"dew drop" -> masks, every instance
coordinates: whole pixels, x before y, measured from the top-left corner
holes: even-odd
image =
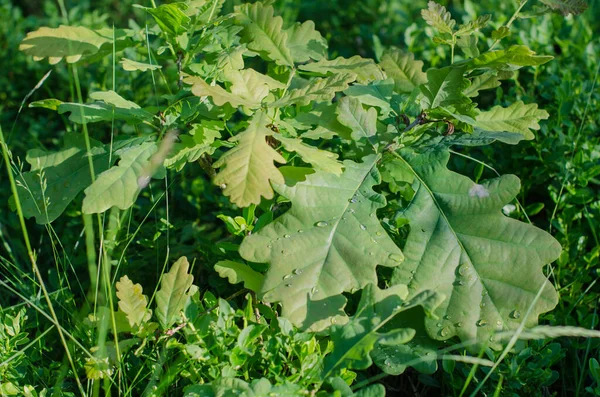
[[[443,316],[443,319],[448,320],[450,319],[450,316],[447,314]]]
[[[351,209],[348,210],[348,212],[352,214],[355,213],[355,210],[351,208]]]
[[[376,214],[374,213],[372,213],[368,216],[373,217],[375,217]]]
[[[287,283],[289,284],[285,284],[285,287],[291,287],[291,284]]]
[[[463,324],[461,322],[458,322],[458,324],[457,322],[455,326],[458,328],[461,328]]]
[[[364,231],[365,230],[368,228],[364,225],[362,223],[360,226],[360,229]]]
[[[298,233],[303,233],[304,232],[301,228],[300,230],[299,228]]]
[[[283,280],[286,280],[291,278],[292,277],[294,276],[292,274],[288,274],[284,276],[283,275]]]
[[[298,275],[302,273],[304,271],[301,269],[295,269],[294,271],[293,269],[293,274]]]
[[[286,238],[290,238],[291,236],[288,234],[286,234],[282,237]]]
[[[347,201],[350,203],[356,203],[357,200],[356,197],[353,197]]]
[[[510,313],[510,317],[513,319],[519,319],[521,316],[521,312],[519,310],[515,310]]]
[[[458,271],[461,276],[465,276],[469,270],[469,266],[464,264],[459,266]]]
[[[403,257],[401,255],[395,254],[390,254],[389,257],[391,260],[399,263],[402,262]]]
[[[439,334],[441,337],[445,337],[449,335],[450,332],[448,328],[446,327],[445,327],[440,330]]]
[[[413,273],[413,275],[417,273],[417,271],[416,270],[412,270],[411,273],[412,275]]]
[[[494,342],[494,340],[495,340],[493,335],[491,336],[490,336],[489,340],[490,342]]]
[[[320,227],[324,227],[328,226],[328,223],[325,221],[320,221],[316,223],[315,226]]]
[[[437,323],[436,325],[439,329],[440,327],[441,329],[442,325],[441,323]]]
[[[455,286],[462,286],[464,285],[464,281],[460,280],[456,280],[454,283]]]
[[[227,188],[227,184],[224,183],[220,185],[220,188],[223,190]]]
[[[370,252],[369,254],[370,256],[374,256],[374,252]]]
[[[478,327],[482,327],[486,325],[487,325],[487,321],[483,319],[481,319],[477,321],[476,324]]]
[[[319,290],[315,287],[313,287],[310,292],[312,296],[313,295],[316,294],[318,291]]]
[[[483,290],[482,292],[482,296],[487,296],[488,295],[488,291],[487,290]]]
[[[384,365],[389,366],[391,366],[392,363],[390,359],[388,358],[386,358],[384,362]]]
[[[379,231],[377,232],[376,233],[377,236],[381,236],[383,234]]]
[[[270,244],[266,246],[269,250],[270,249],[272,248],[272,244],[271,246]]]
[[[330,320],[331,325],[332,324],[335,324],[336,322],[335,316],[334,318],[333,316]]]
[[[481,302],[479,306],[481,307],[479,308],[482,308],[486,306],[486,303],[485,302]]]
[[[503,324],[504,323],[500,320],[497,320],[496,323],[497,326],[502,326]]]

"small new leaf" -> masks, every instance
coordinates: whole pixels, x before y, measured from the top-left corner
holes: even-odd
[[[147,309],[148,297],[142,294],[142,286],[139,284],[134,284],[127,276],[123,276],[116,284],[116,295],[119,299],[118,304],[119,308],[126,316],[131,327],[139,327],[151,317],[151,311]]]
[[[423,9],[421,12],[423,19],[430,25],[442,33],[452,34],[454,26],[456,25],[456,21],[452,19],[451,14],[447,11],[445,7],[432,1],[428,1],[428,9]]]

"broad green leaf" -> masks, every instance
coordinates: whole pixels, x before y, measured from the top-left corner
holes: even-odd
[[[192,284],[194,277],[188,273],[189,269],[189,263],[186,257],[181,257],[174,263],[169,271],[162,276],[160,289],[156,294],[156,316],[160,324],[164,330],[169,328],[180,319],[180,312],[184,309],[186,301],[189,297],[194,289]]]
[[[114,206],[124,210],[132,206],[141,190],[138,179],[142,176],[144,169],[149,162],[149,158],[157,151],[157,146],[155,142],[147,142],[136,146],[118,150],[114,153],[121,158],[117,166],[113,167],[99,175],[95,182],[85,189],[85,197],[83,201],[82,211],[86,214],[97,213],[101,213],[109,209]]]
[[[344,91],[345,95],[358,99],[362,104],[372,106],[379,107],[385,115],[391,111],[390,103],[394,89],[394,81],[390,78],[388,79],[375,81],[368,85],[354,84]]]
[[[319,138],[330,139],[338,134],[345,139],[350,139],[350,130],[339,122],[337,118],[337,105],[329,103],[323,102],[315,105],[312,108],[309,113],[298,113],[293,121],[305,127],[300,129],[307,129],[316,126],[315,129],[302,134],[302,138],[315,139],[321,139]]]
[[[427,75],[422,71],[423,65],[423,61],[415,61],[413,53],[405,53],[397,49],[392,49],[384,53],[381,60],[381,68],[385,71],[386,75],[394,80],[396,93],[411,92],[417,87],[427,82]]]
[[[224,128],[224,124],[219,121],[204,120],[199,124],[195,124],[190,131],[191,136],[187,135],[180,136],[180,142],[176,143],[173,149],[173,154],[164,160],[164,166],[168,168],[174,168],[179,171],[188,163],[198,161],[202,155],[207,154],[212,155],[221,144],[214,139],[222,137],[220,131]]]
[[[409,220],[411,230],[404,248],[406,259],[402,267],[394,270],[393,283],[408,285],[411,298],[423,290],[434,290],[448,297],[434,313],[443,321],[427,320],[427,330],[431,338],[442,340],[458,335],[463,341],[474,340],[487,343],[494,331],[516,329],[524,319],[527,326],[535,325],[539,315],[552,309],[557,303],[557,294],[542,272],[542,267],[556,259],[562,250],[559,243],[547,233],[533,226],[504,216],[501,211],[502,207],[513,200],[520,188],[519,180],[513,174],[485,181],[480,184],[445,168],[450,156],[447,151],[432,151],[417,155],[407,150],[402,155],[413,170],[415,177],[414,189],[416,193],[408,207],[397,215]],[[537,292],[544,285],[542,296],[533,307],[530,318],[521,318],[531,305]]]
[[[537,104],[525,104],[521,101],[517,101],[506,108],[500,106],[496,106],[489,110],[480,113],[476,116],[476,120],[474,126],[488,132],[510,132],[522,134],[523,139],[530,140],[535,137],[531,130],[539,130],[539,120],[546,119],[550,116],[545,110],[539,110]]]
[[[17,183],[17,187],[23,211],[26,217],[36,216],[36,222],[40,224],[50,223],[60,216],[73,199],[84,189],[92,183],[86,146],[82,136],[69,134],[65,136],[65,141],[62,149],[56,152],[49,152],[39,149],[28,150],[26,160],[31,166],[31,170],[22,174]],[[109,162],[110,156],[110,147],[101,145],[98,141],[91,140],[91,154],[96,175],[103,172],[113,165]],[[116,142],[112,149],[117,150],[141,143],[146,139],[135,138]]]
[[[122,59],[119,63],[121,64],[123,69],[127,71],[139,71],[156,70],[161,68],[161,66],[152,64],[144,63],[132,60],[126,58],[122,58]]]
[[[286,150],[297,153],[301,157],[303,161],[312,165],[315,169],[332,173],[336,175],[341,175],[344,166],[337,160],[338,155],[306,144],[300,139],[282,137],[281,133],[273,136],[281,142]]]
[[[334,97],[336,93],[345,90],[351,82],[355,80],[355,75],[347,73],[340,73],[324,78],[316,78],[311,81],[304,87],[291,90],[284,96],[278,100],[268,105],[271,107],[281,107],[296,104],[303,106],[315,101],[331,101]]]
[[[268,379],[264,378],[253,381],[251,385],[241,379],[229,377],[223,377],[206,384],[201,384],[189,386],[184,389],[185,392],[184,397],[230,397],[234,396],[253,397],[279,396],[284,397],[301,397],[306,394],[301,385],[287,381],[279,385],[271,385]]]
[[[292,67],[294,63],[292,53],[288,45],[288,33],[282,29],[283,19],[279,16],[274,16],[274,11],[272,6],[266,6],[259,2],[252,4],[243,4],[235,8],[236,15],[235,19],[236,23],[244,26],[243,35],[243,40],[247,45],[250,50],[257,52],[263,57],[267,59],[272,60],[279,65]]]
[[[180,2],[172,2],[174,3],[163,4],[155,8],[144,8],[156,21],[161,30],[165,33],[172,36],[179,36],[187,31],[190,21],[190,17],[186,15],[184,11],[188,8],[187,4]]]
[[[284,84],[266,75],[257,72],[253,69],[236,70],[234,69],[227,69],[223,74],[223,78],[231,84],[229,89],[232,94],[249,102],[252,103],[260,104],[265,97],[269,94],[270,90],[286,88]]]
[[[366,84],[372,81],[386,79],[385,74],[380,70],[378,66],[373,60],[356,55],[350,58],[339,57],[333,60],[323,60],[299,66],[301,70],[309,71],[323,75],[332,74],[352,74],[356,76],[355,79],[362,84]]]
[[[489,51],[484,53],[473,59],[469,60],[464,63],[468,69],[485,69],[514,70],[526,66],[537,66],[548,62],[554,58],[551,56],[540,56],[526,46],[522,45],[514,45],[505,50]]]
[[[183,80],[185,83],[193,85],[191,90],[194,95],[201,97],[210,96],[215,105],[222,106],[227,103],[234,107],[245,106],[252,109],[260,107],[261,103],[260,101],[245,99],[228,91],[217,85],[210,85],[200,77],[187,75]]]
[[[453,107],[460,110],[465,110],[470,106],[471,100],[462,93],[469,85],[469,81],[463,77],[465,67],[446,67],[441,69],[429,69],[427,72],[427,82],[420,86],[423,96],[421,100],[424,109],[432,109],[440,107]]]
[[[321,60],[326,56],[327,50],[327,45],[326,41],[319,32],[315,30],[315,26],[314,22],[309,20],[301,24],[298,22],[288,29],[287,30],[288,39],[287,46],[290,50],[294,61],[298,63],[306,62],[312,59],[315,60]]]
[[[376,134],[377,110],[371,107],[367,110],[365,110],[361,103],[352,97],[344,97],[339,101],[339,105],[337,109],[339,122],[352,130],[351,136],[353,140],[358,141],[364,138],[368,139]]]
[[[272,135],[273,131],[267,127],[271,122],[267,114],[259,110],[254,114],[246,130],[230,139],[231,142],[238,142],[238,145],[227,152],[214,164],[214,168],[221,168],[220,172],[215,176],[214,183],[223,187],[223,194],[229,197],[232,202],[241,207],[246,207],[252,204],[259,204],[262,196],[270,200],[273,196],[273,191],[269,182],[284,184],[284,178],[272,162],[285,163],[285,159],[266,143],[266,137]]]
[[[150,319],[152,311],[147,308],[148,301],[148,297],[142,293],[142,286],[139,284],[134,284],[127,276],[123,276],[115,285],[116,289],[116,295],[119,299],[118,304],[119,308],[126,316],[131,327],[138,327]]]
[[[369,284],[364,289],[356,312],[346,325],[332,327],[331,338],[334,343],[334,349],[324,360],[323,378],[327,378],[340,369],[344,368],[361,370],[370,367],[372,363],[371,354],[376,345],[396,348],[410,341],[415,334],[414,329],[402,325],[402,313],[419,305],[425,306],[426,312],[432,312],[443,301],[443,297],[431,291],[426,291],[415,297],[413,301],[407,302],[408,291],[405,285],[396,285],[390,288],[382,290],[375,285]],[[396,316],[401,317],[394,328],[385,326]],[[420,321],[425,321],[423,316]]]
[[[112,36],[102,35],[95,31],[84,27],[78,27],[61,25],[57,28],[53,28],[43,27],[35,31],[28,33],[20,45],[18,49],[33,57],[37,61],[47,57],[50,64],[55,64],[64,58],[69,63],[73,63],[78,61],[84,56],[95,54],[103,44],[112,42]]]
[[[91,104],[67,103],[63,103],[59,105],[58,110],[60,114],[70,112],[69,120],[80,124],[104,121],[110,121],[114,119],[123,120],[130,122],[150,121],[154,116],[143,109],[138,105],[133,102],[126,100],[114,91],[101,91],[90,94],[90,99],[101,101]]]
[[[456,24],[456,21],[452,19],[451,14],[447,11],[445,7],[433,1],[428,1],[428,9],[421,10],[421,14],[424,20],[430,25],[442,33],[451,34],[453,33],[453,29]]]
[[[402,253],[389,237],[377,218],[376,210],[386,205],[385,198],[371,189],[382,181],[377,170],[377,156],[373,155],[365,158],[363,163],[344,162],[345,172],[340,176],[320,171],[306,176],[306,181],[290,186],[279,184],[274,185],[276,191],[291,200],[291,209],[256,233],[245,238],[240,247],[240,254],[248,261],[270,264],[263,286],[264,300],[271,302],[280,301],[283,306],[283,315],[295,324],[304,328],[323,329],[335,321],[340,323],[346,320],[343,308],[346,299],[340,294],[345,291],[354,291],[377,281],[375,266],[391,267],[400,265],[403,258]]]
[[[479,95],[479,91],[496,88],[500,86],[501,84],[500,80],[504,80],[509,79],[515,74],[509,71],[490,71],[475,77],[471,80],[471,84],[463,93],[468,97],[476,97]]]
[[[578,15],[586,11],[588,7],[587,0],[541,0],[542,4],[543,3],[553,10],[559,11],[561,13],[565,16],[570,15],[568,14]]]
[[[264,279],[264,275],[255,271],[248,265],[228,260],[217,262],[214,267],[216,272],[218,273],[220,277],[228,279],[229,283],[233,284],[244,283],[244,287],[255,292],[260,292]]]

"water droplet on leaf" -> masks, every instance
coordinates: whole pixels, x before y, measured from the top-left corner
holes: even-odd
[[[324,227],[328,226],[328,223],[325,221],[320,221],[316,223],[315,226],[320,227]]]
[[[480,327],[487,325],[487,321],[483,319],[481,319],[476,322],[476,324],[479,328]]]
[[[519,310],[515,310],[510,313],[510,317],[514,319],[519,319],[521,316],[521,312]]]
[[[365,230],[368,228],[364,225],[362,223],[360,226],[360,229],[364,231]]]

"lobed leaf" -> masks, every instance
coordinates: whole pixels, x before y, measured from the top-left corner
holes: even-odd
[[[326,41],[316,29],[314,22],[309,20],[302,23],[298,22],[288,29],[287,30],[288,39],[287,46],[290,49],[294,62],[301,63],[311,60],[320,60],[326,57],[328,45]]]
[[[507,175],[478,184],[445,168],[450,156],[447,151],[429,152],[418,154],[405,150],[402,157],[413,171],[416,180],[412,187],[416,193],[409,206],[397,215],[409,220],[411,229],[404,250],[406,259],[402,267],[394,269],[393,284],[406,284],[409,288],[409,298],[416,296],[420,291],[431,290],[444,294],[448,299],[434,312],[443,321],[427,320],[426,325],[429,337],[443,341],[457,334],[463,341],[475,340],[486,344],[494,331],[517,328],[522,320],[528,326],[536,325],[539,314],[549,311],[556,305],[558,298],[556,292],[541,271],[542,267],[556,259],[561,251],[559,243],[547,233],[535,227],[504,216],[500,210],[518,194],[520,185],[516,176]],[[532,315],[525,320],[520,317],[533,304]],[[535,305],[533,299],[543,286],[543,294]]]
[[[340,73],[324,78],[315,78],[304,87],[292,90],[278,100],[269,104],[270,107],[281,107],[296,104],[303,106],[315,101],[331,101],[337,92],[345,90],[351,82],[355,80],[355,75],[347,73]]]
[[[332,173],[336,175],[341,175],[344,166],[337,160],[338,155],[325,150],[321,150],[315,147],[305,144],[301,139],[287,138],[277,134],[274,137],[281,142],[286,150],[297,153],[305,162],[311,164],[315,169]]]
[[[227,260],[217,262],[214,267],[220,277],[228,279],[229,283],[236,284],[243,282],[245,288],[249,289],[255,292],[260,292],[264,279],[264,275],[255,271],[248,265],[233,261]]]
[[[193,290],[192,285],[194,277],[188,273],[189,267],[189,263],[186,257],[181,257],[174,263],[169,271],[162,276],[160,289],[156,294],[156,316],[160,324],[164,330],[169,328],[180,319],[180,312],[184,309],[186,301],[190,297]]]
[[[352,97],[344,97],[339,101],[339,105],[337,109],[338,117],[338,121],[343,125],[351,129],[351,136],[353,140],[358,141],[364,138],[368,140],[368,139],[376,134],[377,112],[374,108],[364,109],[360,101]]]
[[[391,267],[400,265],[403,258],[401,251],[392,241],[377,219],[376,210],[387,205],[384,196],[375,192],[371,188],[381,182],[380,175],[377,169],[377,155],[365,157],[363,163],[344,161],[345,171],[340,176],[320,171],[306,176],[306,180],[291,186],[275,184],[276,191],[291,200],[291,209],[256,233],[245,238],[240,247],[240,256],[249,261],[270,264],[262,289],[264,300],[269,302],[280,301],[283,306],[283,315],[296,325],[315,330],[322,329],[330,325],[332,321],[343,322],[346,318],[343,309],[345,298],[340,294],[345,291],[354,291],[377,281],[375,266]]]
[[[486,132],[510,132],[522,134],[523,139],[530,140],[535,137],[531,130],[539,130],[539,121],[543,119],[548,119],[549,115],[545,110],[538,109],[538,104],[525,104],[521,101],[517,101],[506,108],[500,106],[496,106],[489,110],[479,113],[476,117],[474,126]]]
[[[238,142],[238,145],[227,152],[214,164],[214,168],[222,168],[220,172],[215,176],[214,183],[222,186],[224,194],[229,197],[232,202],[241,207],[246,207],[252,204],[259,204],[262,196],[270,200],[273,196],[273,191],[269,182],[284,184],[284,178],[272,162],[285,163],[285,159],[266,143],[266,137],[272,135],[273,131],[266,127],[271,122],[267,114],[259,109],[250,120],[248,128],[241,133],[230,139],[231,142]]]
[[[119,308],[126,316],[131,327],[138,327],[151,318],[151,312],[147,307],[148,301],[148,297],[142,294],[142,286],[139,284],[134,284],[127,276],[123,276],[115,285],[116,289],[116,295],[119,299],[118,304]]]
[[[445,7],[433,1],[428,1],[428,9],[421,10],[421,15],[426,22],[433,27],[442,33],[452,34],[454,26],[456,25],[456,21],[452,19],[451,14],[447,11]]]
[[[323,60],[299,66],[301,70],[317,73],[322,75],[335,74],[353,74],[358,82],[364,84],[377,80],[382,80],[386,78],[384,74],[373,60],[356,55],[350,58],[339,57],[333,60]]]
[[[444,67],[446,68],[436,69],[432,68],[427,71],[427,82],[420,86],[422,95],[421,103],[424,109],[432,109],[440,107],[453,107],[457,109],[465,110],[470,107],[471,103],[470,99],[464,95],[463,91],[469,86],[469,82],[463,75],[465,71],[465,67]]]
[[[227,103],[234,107],[245,106],[252,109],[260,107],[261,102],[256,100],[256,97],[248,99],[243,98],[226,90],[220,86],[216,85],[211,85],[201,78],[196,76],[191,76],[187,75],[182,81],[193,86],[191,90],[194,95],[201,97],[210,96],[215,105],[222,106]]]
[[[416,61],[413,54],[409,53],[405,53],[397,49],[392,49],[384,53],[381,59],[381,68],[385,71],[386,75],[394,80],[395,86],[395,91],[400,93],[405,92],[411,92],[417,87],[427,82],[427,76],[422,70],[424,63],[421,61]]]
[[[156,70],[162,67],[159,65],[150,64],[136,61],[125,58],[121,58],[123,59],[119,63],[121,64],[123,69],[127,71],[139,71]]]

